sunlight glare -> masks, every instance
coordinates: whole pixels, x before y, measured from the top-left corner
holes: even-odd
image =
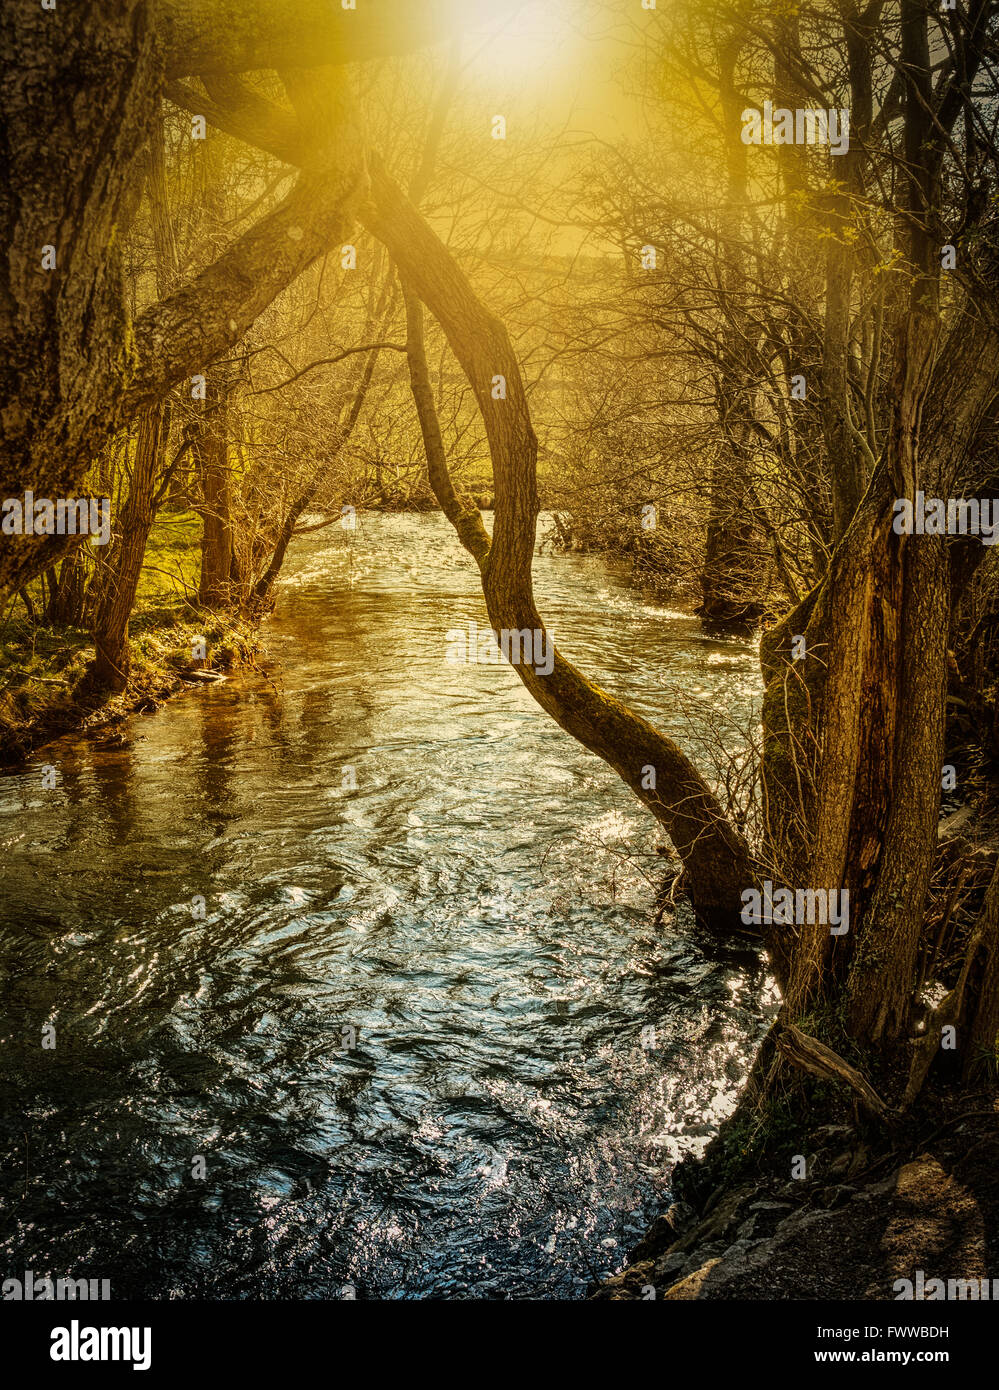
[[[506,82],[522,80],[536,82],[567,62],[567,50],[574,33],[569,22],[571,7],[566,0],[527,0],[513,8],[498,8],[489,0],[475,0],[482,19],[470,31],[469,46],[473,69],[484,76],[488,74]]]

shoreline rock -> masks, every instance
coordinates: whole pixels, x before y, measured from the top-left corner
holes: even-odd
[[[923,1271],[927,1279],[975,1280],[999,1277],[999,1115],[987,1111],[953,1119],[912,1144],[910,1152],[877,1149],[857,1129],[846,1125],[824,1125],[802,1136],[801,1152],[807,1156],[807,1176],[797,1179],[764,1170],[723,1181],[697,1206],[679,1233],[668,1212],[657,1219],[631,1253],[626,1267],[590,1295],[597,1300],[894,1300],[906,1296],[897,1285]],[[684,1160],[673,1177],[677,1187],[698,1186],[713,1167],[711,1151],[701,1160]]]

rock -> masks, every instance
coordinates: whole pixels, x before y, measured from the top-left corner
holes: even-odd
[[[788,1203],[778,1202],[759,1201],[751,1204],[748,1209],[751,1215],[739,1226],[736,1235],[737,1241],[749,1239],[758,1240],[765,1236],[770,1235],[776,1227],[794,1208]]]
[[[913,1278],[913,1269],[922,1268],[928,1277],[949,1278],[988,1278],[995,1272],[988,1269],[985,1222],[975,1187],[965,1187],[954,1173],[948,1174],[934,1155],[923,1154],[897,1171],[893,1197],[893,1211],[885,1226],[882,1244],[891,1278]],[[990,1145],[994,1164],[997,1145]]]
[[[989,1242],[999,1220],[999,1135],[991,1116],[970,1127],[967,1136],[952,1129],[942,1141],[934,1130],[934,1149],[908,1161],[896,1158],[894,1172],[881,1169],[865,1183],[862,1176],[872,1162],[887,1162],[887,1153],[868,1150],[846,1126],[836,1126],[827,1174],[841,1177],[844,1166],[855,1182],[802,1179],[775,1186],[772,1174],[759,1173],[755,1185],[715,1188],[699,1222],[640,1270],[645,1292],[617,1292],[616,1297],[649,1297],[648,1284],[669,1301],[702,1300],[764,1301],[826,1299],[841,1301],[892,1300],[897,1296],[896,1283],[922,1269],[927,1278],[974,1280],[993,1277],[998,1271],[989,1268]],[[661,1238],[668,1239],[669,1223],[662,1217]],[[844,1152],[844,1132],[854,1144]],[[617,1289],[636,1287],[618,1279]]]
[[[722,1183],[711,1192],[704,1204],[702,1208],[702,1215],[705,1216],[711,1212],[728,1189],[725,1183]]]
[[[708,1261],[694,1273],[688,1275],[675,1284],[662,1295],[665,1300],[681,1301],[686,1300],[694,1300],[700,1297],[701,1288],[711,1272],[719,1263],[716,1258]]]
[[[642,1300],[645,1296],[645,1292],[650,1286],[654,1287],[654,1271],[651,1261],[629,1266],[619,1274],[605,1281],[590,1297],[596,1301],[631,1301]]]
[[[743,1185],[709,1203],[708,1215],[684,1234],[677,1244],[677,1250],[691,1250],[715,1238],[724,1236],[734,1229],[738,1221],[741,1207],[756,1191],[751,1185]]]
[[[855,1189],[845,1185],[832,1185],[823,1189],[820,1195],[821,1205],[827,1209],[834,1209],[843,1205],[855,1195]]]
[[[776,1189],[775,1196],[779,1199],[796,1205],[801,1201],[803,1190],[807,1185],[803,1180],[795,1179],[787,1182]]]
[[[670,1252],[664,1257],[654,1262],[655,1283],[658,1287],[667,1288],[683,1275],[684,1270],[690,1263],[689,1259],[681,1253]]]
[[[117,731],[97,741],[94,746],[98,749],[103,750],[121,749],[129,745],[129,741],[124,733],[120,731]]]
[[[665,1214],[665,1219],[675,1233],[680,1234],[691,1227],[696,1222],[696,1213],[689,1203],[680,1201],[672,1204]]]
[[[629,1253],[629,1262],[637,1264],[650,1259],[668,1249],[676,1241],[676,1233],[668,1217],[668,1213],[656,1217],[642,1238]]]
[[[688,1203],[680,1201],[672,1204],[665,1213],[657,1216],[645,1234],[629,1254],[629,1261],[638,1262],[659,1256],[668,1251],[676,1244],[678,1235],[683,1231],[689,1230],[696,1221],[696,1212]]]
[[[699,1247],[694,1251],[687,1255],[679,1269],[679,1277],[685,1277],[698,1269],[709,1259],[717,1259],[723,1256],[728,1246],[725,1242],[715,1241]]]

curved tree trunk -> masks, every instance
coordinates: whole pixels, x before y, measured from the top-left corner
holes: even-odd
[[[487,608],[496,631],[540,633],[547,644],[548,636],[534,600],[531,576],[537,511],[536,444],[518,364],[503,325],[483,308],[454,259],[375,159],[371,166],[372,201],[361,214],[373,232],[387,245],[406,284],[411,338],[410,371],[438,499],[479,565]],[[697,915],[706,924],[723,932],[738,925],[742,891],[754,881],[747,845],[726,818],[705,780],[678,746],[616,698],[594,685],[553,647],[552,670],[547,676],[521,660],[514,670],[536,701],[560,726],[613,767],[665,829],[683,861],[686,885]],[[496,510],[491,544],[472,505],[461,501],[444,482],[443,448],[428,419],[429,386],[414,295],[427,304],[438,319],[475,392],[485,423],[493,464]],[[506,396],[493,397],[500,377]]]
[[[932,167],[960,104],[933,118],[930,103],[906,103],[906,159],[912,188],[901,240],[914,229],[915,254],[902,256],[924,278],[894,328],[898,357],[893,428],[879,467],[869,418],[863,436],[852,421],[841,361],[827,363],[825,433],[834,502],[836,549],[824,578],[762,645],[764,680],[765,872],[784,884],[851,893],[849,931],[833,940],[825,924],[771,931],[768,940],[792,1015],[822,1004],[847,1013],[859,1042],[891,1047],[902,1037],[915,984],[911,963],[924,916],[938,805],[948,581],[937,538],[899,538],[891,529],[891,501],[924,483],[944,490],[995,387],[996,337],[982,324],[960,324],[927,393],[937,330],[932,295],[925,296],[932,239],[923,214],[932,201]],[[486,427],[494,468],[497,519],[491,541],[474,507],[451,487],[422,354],[421,325],[410,302],[410,371],[433,485],[440,504],[479,565],[488,611],[497,629],[543,631],[530,583],[537,508],[534,436],[516,363],[504,328],[484,309],[452,258],[373,158],[362,218],[391,251],[409,293],[432,310],[473,386]],[[740,889],[753,884],[748,852],[689,760],[657,730],[596,687],[557,653],[549,677],[519,662],[516,671],[536,700],[560,725],[612,765],[665,827],[684,857],[692,896],[702,917],[724,927],[736,919]],[[208,113],[222,128],[302,164],[307,144],[297,119],[246,95]],[[854,278],[838,247],[829,245],[823,351],[840,359],[851,349],[847,325]],[[859,154],[872,124],[867,16],[847,33]],[[925,16],[906,0],[906,59],[924,97],[929,70],[924,41]],[[968,1006],[986,1034],[993,1023],[975,1002],[977,966],[970,970]],[[827,232],[846,217],[846,204],[825,208]],[[806,656],[792,661],[792,636],[805,637]],[[854,191],[863,190],[860,161],[848,166]],[[869,392],[880,363],[865,363]],[[644,774],[655,768],[655,789]]]

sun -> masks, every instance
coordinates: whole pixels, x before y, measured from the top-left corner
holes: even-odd
[[[505,83],[536,83],[546,75],[565,66],[574,34],[571,22],[573,7],[570,0],[514,0],[506,4],[498,4],[488,0],[476,0],[476,7],[481,16],[469,30],[468,45],[471,66],[482,76],[488,75]]]

